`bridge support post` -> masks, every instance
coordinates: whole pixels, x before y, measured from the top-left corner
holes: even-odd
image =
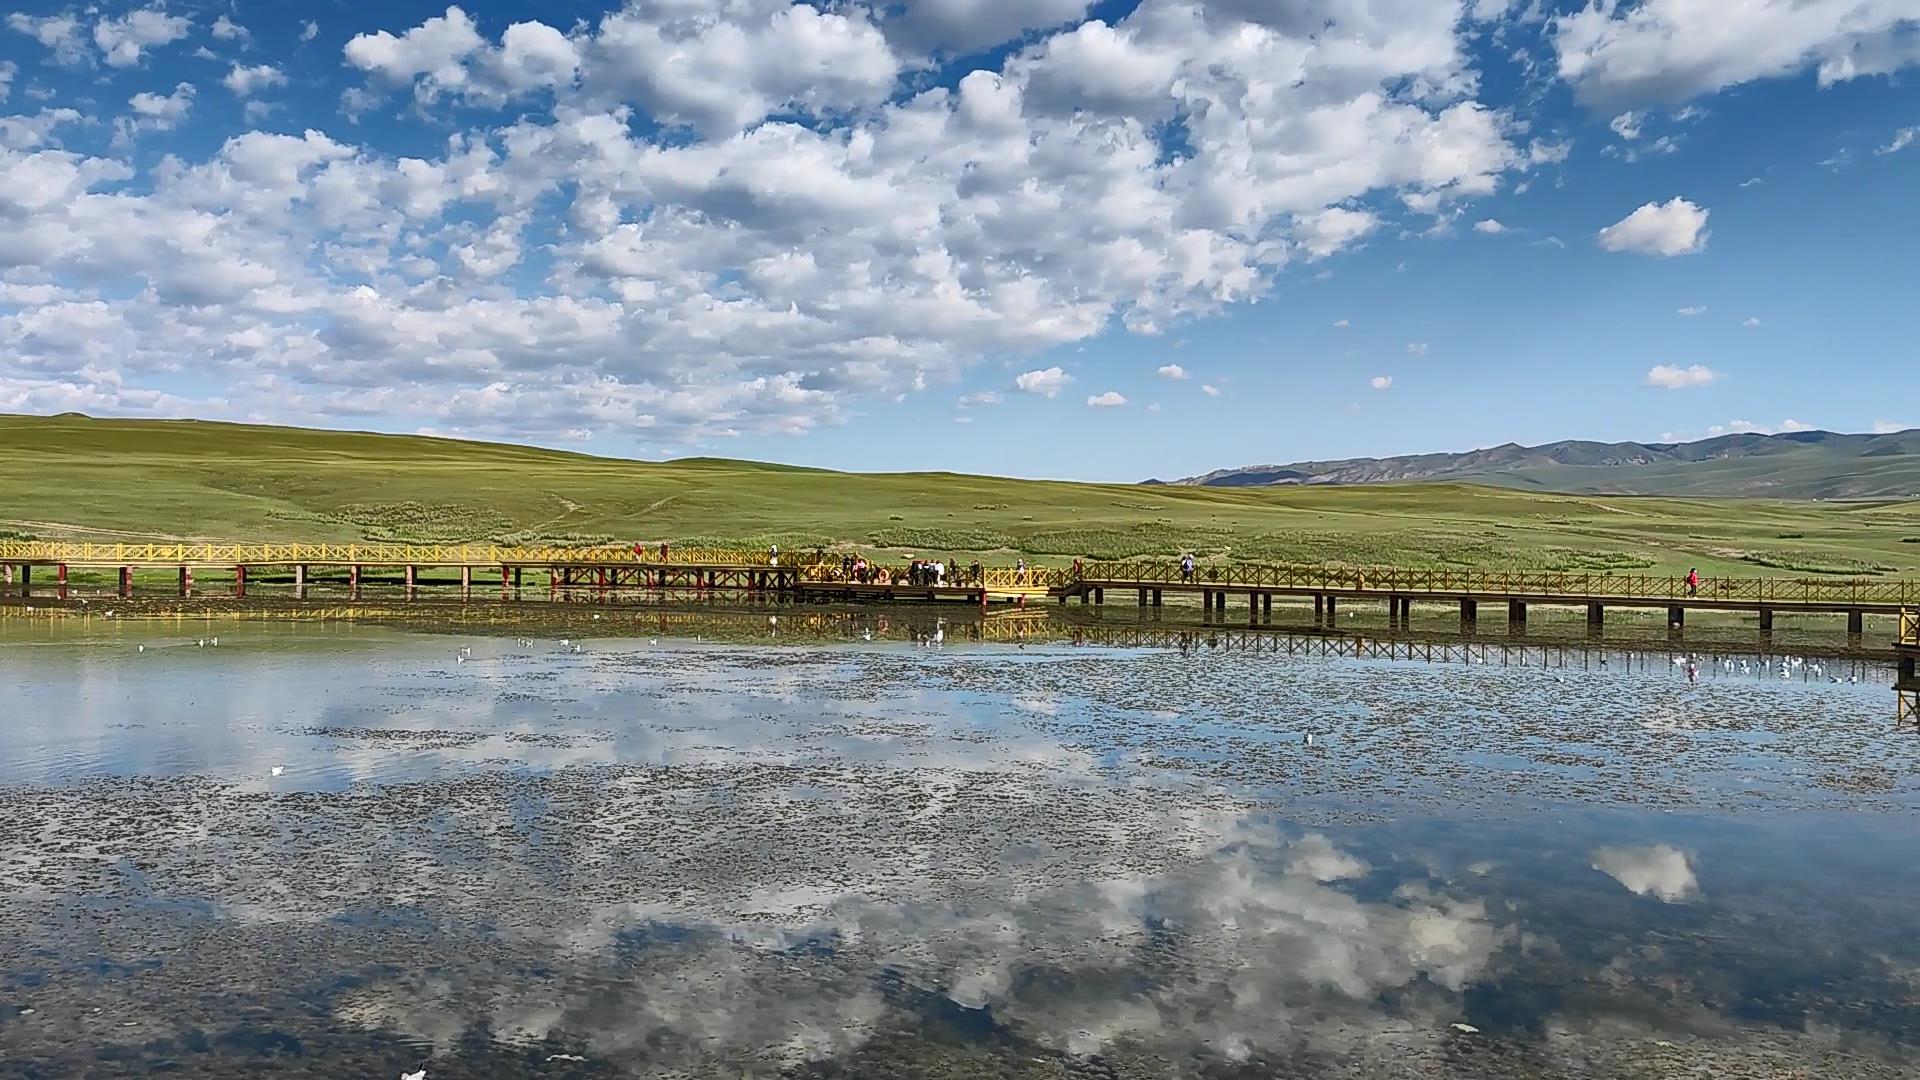
[[[409,564],[405,567],[404,580],[408,599],[413,599],[417,585],[417,566]]]
[[[21,597],[27,597],[31,595],[31,564],[21,564],[20,575]]]
[[[511,574],[510,568],[503,564],[500,568],[500,592],[502,601],[511,599],[512,595]]]
[[[1138,590],[1138,606],[1144,607],[1148,605],[1148,590],[1143,587]]]
[[[118,588],[119,596],[123,598],[130,598],[133,592],[132,575],[132,566],[120,566],[118,574]]]
[[[1680,628],[1684,626],[1686,609],[1682,606],[1670,606],[1668,610],[1668,624],[1670,628]]]
[[[357,600],[360,596],[361,584],[361,566],[353,563],[349,568],[350,598]]]
[[[68,593],[68,565],[64,563],[57,564],[56,579],[58,597],[63,600],[67,599]]]
[[[307,565],[297,563],[294,567],[294,577],[295,595],[297,599],[305,599],[306,595],[307,575]]]
[[[1314,602],[1314,613],[1316,626],[1324,620],[1325,599],[1324,595],[1315,594],[1313,598]]]
[[[1508,605],[1508,620],[1510,625],[1517,626],[1524,626],[1527,620],[1527,604],[1522,601],[1510,601]]]
[[[238,564],[234,569],[234,597],[239,598],[245,598],[246,592],[247,566]]]
[[[1334,625],[1337,618],[1337,597],[1330,594],[1325,597],[1325,614],[1328,625]]]
[[[1771,633],[1774,628],[1774,613],[1772,609],[1762,608],[1759,612],[1759,628],[1762,633]]]
[[[1898,659],[1898,680],[1903,683],[1912,683],[1916,678],[1916,666],[1920,661],[1920,653],[1903,650]]]
[[[191,595],[193,581],[191,568],[183,565],[178,568],[178,595],[183,598]]]
[[[1097,587],[1093,590],[1094,598],[1094,603],[1100,605],[1104,605],[1104,589]]]
[[[1463,626],[1471,627],[1477,623],[1477,601],[1471,598],[1462,598],[1460,602],[1460,620]]]
[[[1861,610],[1855,609],[1847,612],[1847,634],[1858,636],[1864,634],[1864,614]]]
[[[472,567],[464,565],[461,568],[461,590],[462,600],[471,599],[472,579]]]
[[[1152,606],[1157,608],[1163,606],[1163,597],[1162,590],[1155,587],[1152,591]]]
[[[1587,625],[1590,630],[1597,630],[1604,625],[1604,605],[1597,603],[1588,603],[1587,608]]]
[[[1264,593],[1262,600],[1262,604],[1263,618],[1270,620],[1272,615],[1273,597],[1273,593]]]
[[[10,563],[0,564],[0,579],[6,585],[13,585],[15,578],[15,571],[14,564]]]

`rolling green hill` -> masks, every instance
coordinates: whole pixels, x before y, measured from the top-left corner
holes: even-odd
[[[1216,487],[1432,482],[1463,482],[1572,493],[1759,497],[1801,499],[1912,498],[1920,495],[1920,429],[1874,435],[1808,431],[1775,435],[1733,434],[1687,443],[1605,443],[1569,440],[1529,448],[1513,444],[1466,452],[1308,462],[1226,469],[1173,482],[1178,485]]]
[[[1085,557],[1171,556],[1186,548],[1211,558],[1492,568],[1679,572],[1909,574],[1920,570],[1920,504],[1910,502],[1827,503],[1560,495],[1458,484],[1226,488],[1055,483],[935,473],[855,474],[713,459],[643,463],[516,446],[427,438],[185,421],[136,421],[0,415],[0,455],[7,484],[0,496],[0,533],[10,537],[99,539],[632,541],[851,546],[871,552],[939,554],[1010,562],[1017,554],[1053,563]]]

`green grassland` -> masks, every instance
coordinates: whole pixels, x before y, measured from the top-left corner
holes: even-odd
[[[127,540],[630,542],[846,547],[889,556],[927,553],[1008,563],[1017,556],[1052,563],[1088,558],[1170,557],[1187,548],[1208,559],[1528,570],[1743,574],[1904,576],[1920,573],[1920,501],[1805,502],[1554,494],[1455,484],[1227,489],[1043,482],[936,473],[856,474],[715,459],[644,463],[500,444],[189,421],[134,421],[0,415],[0,538]]]

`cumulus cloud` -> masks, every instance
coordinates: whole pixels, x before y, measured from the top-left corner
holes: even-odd
[[[1207,396],[1212,397],[1216,397],[1220,396],[1221,392],[1219,388],[1211,384],[1203,384],[1201,387],[1202,392]]]
[[[1599,231],[1598,241],[1605,250],[1663,257],[1696,254],[1704,249],[1709,235],[1705,227],[1710,211],[1680,197],[1676,197],[1665,203],[1646,203],[1618,222]]]
[[[1351,327],[1351,320],[1343,318],[1335,321],[1333,324],[1334,327],[1343,329]]]
[[[248,97],[260,90],[286,84],[288,78],[277,68],[268,64],[247,66],[235,63],[221,82],[227,89],[239,97]]]
[[[316,21],[307,20],[302,22],[302,28],[298,38],[301,43],[309,43],[318,36],[319,27]]]
[[[1593,852],[1592,867],[1613,878],[1636,895],[1650,895],[1664,902],[1672,903],[1690,899],[1698,894],[1699,886],[1691,861],[1686,853],[1670,845],[1660,844],[1638,847],[1606,847]]]
[[[56,146],[58,113],[8,119],[0,165],[0,259],[123,300],[108,311],[50,304],[0,316],[0,376],[84,383],[90,355],[124,382],[186,388],[182,369],[233,389],[218,408],[273,419],[385,417],[450,433],[521,439],[615,430],[654,444],[837,424],[851,405],[957,379],[987,358],[1012,363],[1108,333],[1150,333],[1269,295],[1292,266],[1353,248],[1403,213],[1445,218],[1564,153],[1565,143],[1520,143],[1526,123],[1481,102],[1456,5],[1396,0],[1341,0],[1300,11],[1241,1],[1151,0],[1095,23],[1065,0],[819,5],[770,0],[606,6],[578,23],[482,25],[455,4],[409,26],[339,28],[356,110],[396,98],[435,132],[404,157],[331,131],[235,131],[214,150],[113,158]],[[171,5],[104,18],[9,15],[7,25],[73,62],[133,66],[190,28]],[[276,60],[228,68],[221,82],[258,112]],[[139,131],[188,100],[177,91],[122,119]],[[977,63],[927,62],[980,49]]]
[[[1704,306],[1688,306],[1677,309],[1676,314],[1686,317],[1692,317],[1704,314],[1708,309]]]
[[[1497,235],[1508,230],[1508,227],[1496,219],[1488,218],[1476,222],[1473,227],[1474,231],[1484,234]]]
[[[1915,31],[1915,12],[1909,0],[1645,0],[1637,4],[1594,0],[1554,19],[1551,27],[1559,77],[1572,85],[1579,100],[1598,107],[1675,102],[1753,80],[1789,76],[1812,68],[1821,86],[1864,76],[1888,74],[1920,60],[1920,34]]]
[[[1391,388],[1394,381],[1392,376],[1388,375],[1380,375],[1373,377],[1370,381],[1370,385],[1374,390],[1383,391]]]
[[[1114,408],[1123,406],[1127,404],[1127,399],[1119,393],[1114,391],[1108,391],[1097,395],[1089,396],[1086,401],[1087,407],[1098,408]]]
[[[136,93],[129,100],[129,106],[132,111],[129,124],[123,127],[123,131],[142,132],[164,132],[176,128],[189,114],[196,95],[195,87],[188,83],[178,83],[171,94],[165,95],[149,92]]]
[[[1743,323],[1743,327],[1752,328],[1760,326],[1762,321],[1757,318],[1749,316]]]
[[[218,40],[239,42],[243,47],[251,43],[252,34],[248,29],[234,22],[227,15],[221,14],[210,27],[211,35]]]
[[[990,391],[983,391],[961,396],[956,403],[963,408],[989,406],[997,404],[1001,401],[1001,394]]]
[[[1884,420],[1876,420],[1872,425],[1871,429],[1874,434],[1890,434],[1902,432],[1916,428],[1920,428],[1920,424],[1909,423]]]
[[[93,29],[93,40],[103,55],[104,62],[113,67],[128,67],[139,63],[146,50],[186,37],[192,24],[189,18],[167,14],[163,9],[154,7],[138,9],[118,18],[105,18],[96,23]]]
[[[1168,364],[1157,368],[1156,375],[1161,378],[1176,381],[1184,381],[1190,377],[1188,372],[1178,364]]]
[[[1050,398],[1056,397],[1073,379],[1057,365],[1043,369],[1032,370],[1018,375],[1015,380],[1015,386],[1021,391]]]
[[[1646,385],[1671,390],[1705,387],[1719,380],[1719,374],[1705,365],[1697,364],[1682,367],[1664,364],[1653,366],[1644,377]]]

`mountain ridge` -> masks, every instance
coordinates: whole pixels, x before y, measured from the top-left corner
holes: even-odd
[[[1562,440],[1530,447],[1512,442],[1461,452],[1317,460],[1222,469],[1170,481],[1151,480],[1146,483],[1221,488],[1431,482],[1459,482],[1583,494],[1725,496],[1837,499],[1920,497],[1920,428],[1886,433],[1860,434],[1815,430],[1774,434],[1732,433],[1689,442]]]

